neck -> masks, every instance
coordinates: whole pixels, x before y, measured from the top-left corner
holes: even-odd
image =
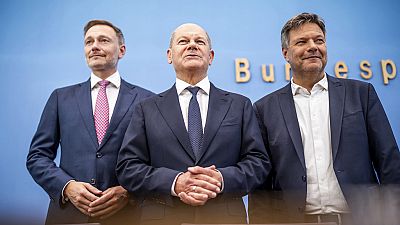
[[[106,71],[102,70],[92,70],[93,74],[95,74],[95,75],[103,80],[107,79],[109,77],[115,73],[116,71],[116,69],[113,69],[111,70]]]
[[[294,83],[301,86],[305,88],[310,92],[314,85],[320,81],[324,76],[324,72],[320,73],[306,73],[295,75],[297,74],[293,73],[293,79]]]
[[[177,73],[176,75],[178,79],[185,81],[187,83],[192,84],[190,85],[195,85],[202,80],[207,76],[206,73],[189,73],[179,74]]]

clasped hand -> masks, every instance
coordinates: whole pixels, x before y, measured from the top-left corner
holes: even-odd
[[[125,189],[120,186],[111,187],[104,191],[100,191],[95,187],[87,183],[81,182],[71,181],[66,187],[64,191],[64,195],[68,197],[72,204],[79,210],[86,215],[93,217],[98,217],[102,219],[108,218],[124,207],[128,202],[128,193]]]
[[[188,171],[178,176],[175,185],[175,193],[177,194],[181,201],[189,205],[196,206],[203,205],[210,199],[214,198],[221,192],[222,180],[222,176],[213,164],[212,166],[208,167],[203,167],[197,166],[188,168]]]

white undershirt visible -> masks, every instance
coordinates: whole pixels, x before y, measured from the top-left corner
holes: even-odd
[[[329,104],[328,83],[326,76],[314,85],[310,93],[307,89],[296,84],[291,79],[291,87],[301,134],[304,151],[307,177],[307,191],[305,213],[310,214],[345,213],[349,212],[348,206],[340,187],[336,176],[333,169],[333,165],[330,122]]]

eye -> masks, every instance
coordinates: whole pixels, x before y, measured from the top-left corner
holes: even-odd
[[[188,40],[183,39],[178,41],[178,45],[184,45],[188,43]]]
[[[91,39],[87,40],[86,40],[84,44],[87,46],[88,45],[92,44],[93,42],[93,40],[89,40]]]
[[[320,38],[316,40],[315,43],[320,44],[326,43],[325,42],[325,40],[321,38]]]
[[[100,39],[100,42],[103,43],[108,43],[110,41],[108,39],[104,38]]]
[[[206,45],[205,41],[201,40],[198,40],[195,42],[199,45]]]
[[[298,40],[296,43],[296,45],[302,45],[306,43],[306,41],[302,40]]]

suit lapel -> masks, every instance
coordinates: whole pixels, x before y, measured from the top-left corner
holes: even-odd
[[[123,80],[121,78],[121,84],[120,89],[115,107],[110,122],[109,126],[103,139],[101,145],[100,143],[99,149],[103,148],[102,147],[107,141],[110,137],[113,131],[117,128],[120,123],[122,119],[128,111],[130,107],[133,103],[137,95],[137,93],[135,90],[135,86],[131,85],[130,85]]]
[[[331,129],[331,139],[333,160],[335,160],[338,151],[339,143],[341,132],[343,115],[344,107],[345,89],[339,79],[331,77],[332,76],[327,76],[328,79],[329,97],[330,123]]]
[[[210,144],[217,132],[229,109],[232,102],[232,100],[229,96],[229,93],[222,91],[218,89],[210,82],[210,89],[209,104],[207,114],[206,124],[204,130],[203,142],[197,162],[200,160],[207,150]]]
[[[195,157],[190,142],[188,133],[185,126],[176,89],[175,85],[164,93],[159,94],[159,98],[156,100],[156,104],[159,110],[165,121],[168,125],[180,143],[183,147],[183,148],[192,159],[195,162]]]
[[[95,130],[93,114],[91,97],[90,78],[88,81],[80,84],[75,94],[76,100],[85,126],[93,143],[95,148],[97,149],[98,145],[97,138]]]
[[[279,97],[280,106],[287,128],[290,136],[294,145],[297,154],[299,158],[304,169],[306,168],[305,165],[304,153],[300,130],[298,121],[292,93],[291,89],[291,85],[290,83],[280,92]]]

